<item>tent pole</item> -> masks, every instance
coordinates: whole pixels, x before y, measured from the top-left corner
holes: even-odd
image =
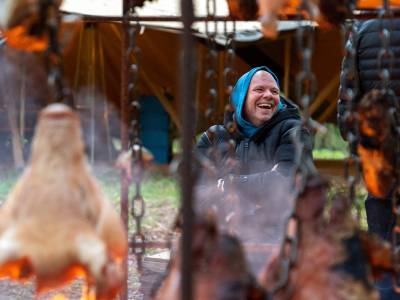
[[[107,146],[108,160],[111,161],[112,159],[111,141],[110,124],[109,117],[110,119],[110,110],[107,99],[106,94],[106,88],[105,67],[104,52],[102,35],[97,32],[101,29],[97,25],[97,29],[96,31],[99,53],[99,60],[101,79],[101,86],[104,102],[104,112],[103,117],[105,124]]]
[[[287,36],[285,39],[284,48],[284,95],[289,98],[290,98],[289,91],[290,78],[291,60],[292,39],[292,37],[291,36]]]

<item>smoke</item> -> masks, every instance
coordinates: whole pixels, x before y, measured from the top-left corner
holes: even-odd
[[[21,169],[28,159],[30,152],[30,145],[40,110],[51,102],[49,88],[47,82],[47,74],[44,54],[28,53],[9,48],[5,43],[0,49],[0,143],[1,166],[9,168],[11,166]],[[115,137],[119,138],[120,124],[119,114],[111,102],[107,101],[106,96],[93,87],[82,87],[74,95],[75,100],[81,120],[81,124],[86,147],[86,153],[90,162],[114,160],[117,155],[117,150],[112,141]]]
[[[211,210],[214,211],[218,218],[218,226],[223,231],[232,233],[240,239],[246,250],[247,259],[253,271],[259,273],[262,267],[266,265],[268,258],[279,248],[283,235],[286,220],[293,207],[293,198],[290,192],[290,186],[289,181],[275,172],[267,172],[258,176],[268,179],[261,184],[257,182],[247,182],[243,183],[238,180],[233,179],[232,182],[224,182],[224,190],[221,189],[221,182],[218,182],[217,178],[211,178],[207,175],[203,174],[195,187],[194,200],[196,213],[201,214],[205,213]]]
[[[29,152],[31,138],[33,134],[37,116],[36,112],[42,107],[44,102],[48,97],[48,91],[46,83],[46,74],[42,57],[33,53],[25,53],[8,48],[5,43],[0,49],[0,127],[0,154],[2,157],[1,166],[7,166],[14,165],[17,169],[22,168]]]
[[[81,122],[82,130],[86,148],[86,153],[90,163],[93,163],[101,161],[111,161],[115,159],[119,150],[120,150],[114,140],[120,136],[120,118],[117,109],[112,102],[108,101],[107,97],[96,88],[94,87],[82,87],[74,95],[75,104],[79,114]]]

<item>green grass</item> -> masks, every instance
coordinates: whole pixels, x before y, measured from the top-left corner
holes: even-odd
[[[340,150],[322,149],[314,149],[313,151],[313,155],[314,159],[343,159],[347,157],[348,157],[348,153],[344,151]]]
[[[4,172],[0,174],[0,203],[4,201],[10,191],[12,187],[15,183],[18,176],[17,172],[13,171],[7,171],[9,172]]]
[[[177,185],[176,181],[172,176],[168,176],[155,173],[149,173],[145,175],[141,185],[141,193],[146,202],[148,201],[152,206],[161,206],[165,204],[171,205],[173,207],[177,208],[179,201],[179,188]],[[112,203],[119,204],[120,198],[120,177],[119,172],[113,169],[100,170],[100,171],[95,168],[95,174],[98,179],[103,190],[107,197],[112,200]],[[135,193],[135,184],[132,182],[130,189],[130,198],[132,198]]]
[[[176,213],[178,209],[180,196],[179,195],[179,188],[175,179],[171,176],[162,175],[153,173],[148,173],[144,178],[142,185],[142,194],[146,207],[146,212],[143,224],[149,230],[154,226],[160,228],[163,223],[166,226],[174,221]],[[113,204],[116,210],[120,213],[120,176],[118,171],[110,167],[95,167],[93,171],[100,184],[101,188],[107,197]],[[0,174],[0,203],[5,200],[8,194],[16,182],[19,175],[14,171],[7,171]],[[135,193],[135,186],[133,183],[130,188],[129,202]]]

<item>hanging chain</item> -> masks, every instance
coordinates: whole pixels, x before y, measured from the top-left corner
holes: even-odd
[[[296,98],[302,109],[302,124],[293,137],[293,141],[296,151],[296,161],[293,175],[294,195],[295,200],[302,193],[306,185],[308,178],[316,173],[312,160],[306,152],[303,136],[304,128],[314,131],[314,122],[310,120],[309,106],[316,94],[316,79],[315,75],[312,71],[311,64],[314,45],[314,29],[310,20],[302,20],[298,28],[296,33],[298,53],[302,63],[301,68],[296,77]],[[292,291],[288,287],[289,281],[290,269],[296,262],[298,254],[298,247],[300,240],[299,232],[300,222],[296,215],[296,200],[292,212],[286,221],[285,234],[281,246],[279,255],[280,263],[279,278],[274,288],[271,292],[273,296],[281,290],[284,294],[284,299],[288,299]],[[312,16],[308,0],[302,0],[299,9],[299,19],[301,15],[301,11],[306,11],[308,16]]]
[[[207,44],[208,50],[205,63],[206,69],[206,85],[208,88],[207,96],[207,100],[208,106],[205,115],[206,120],[212,124],[216,122],[217,107],[218,99],[218,54],[216,40],[215,40],[217,32],[217,21],[215,20],[216,14],[216,0],[207,0],[206,4],[207,16],[205,23],[205,31],[207,39]],[[211,24],[213,24],[213,28],[209,28]]]
[[[348,156],[345,160],[344,167],[344,176],[348,189],[349,197],[352,207],[356,207],[357,213],[357,220],[360,221],[360,208],[356,200],[356,188],[361,179],[361,165],[359,157],[355,153],[356,149],[355,148],[360,138],[358,126],[358,118],[356,96],[359,92],[359,82],[357,76],[357,40],[358,36],[357,27],[354,19],[351,19],[344,24],[344,52],[347,62],[342,71],[343,72],[342,76],[345,80],[341,89],[342,93],[340,97],[346,100],[346,104],[343,119],[346,138],[348,142]],[[353,0],[348,3],[348,12],[353,12],[356,8],[356,4]],[[355,173],[352,175],[351,168],[353,167]]]
[[[392,276],[392,282],[394,290],[398,293],[400,293],[399,275],[400,273],[399,245],[400,237],[400,206],[398,201],[399,193],[399,175],[400,161],[399,157],[400,153],[400,132],[399,105],[394,92],[390,86],[391,74],[394,64],[394,54],[391,48],[391,39],[393,12],[390,7],[388,0],[383,0],[383,7],[379,14],[380,27],[381,49],[378,54],[378,62],[379,74],[381,81],[381,88],[382,92],[390,103],[389,116],[391,124],[391,131],[394,136],[396,151],[394,164],[395,168],[395,185],[391,195],[392,209],[395,218],[394,221],[394,227],[392,233],[392,238],[391,242],[394,267],[395,271]]]
[[[142,231],[142,223],[145,212],[145,204],[141,189],[142,186],[144,166],[142,149],[143,145],[140,136],[140,107],[138,91],[139,65],[141,52],[137,44],[137,37],[140,30],[140,25],[138,19],[134,25],[128,21],[132,18],[137,17],[135,10],[135,0],[128,1],[129,8],[125,15],[127,27],[128,39],[126,53],[126,61],[128,65],[128,101],[131,106],[131,118],[129,137],[130,142],[129,147],[132,156],[133,178],[135,189],[135,193],[131,200],[131,214],[135,224],[135,230],[131,238],[131,243],[136,259],[139,272],[142,272],[142,260],[145,253],[145,237]],[[134,59],[134,62],[130,62]]]
[[[226,41],[225,48],[225,55],[223,76],[224,82],[224,96],[225,100],[224,117],[224,125],[227,130],[229,134],[229,157],[233,159],[235,155],[236,142],[233,138],[237,130],[237,125],[234,119],[234,109],[231,103],[230,99],[237,77],[237,72],[235,66],[236,55],[235,50],[235,44],[236,22],[232,20],[232,29],[233,30],[229,31],[228,26],[228,21],[224,21],[224,33]]]
[[[41,22],[45,24],[48,37],[48,47],[46,53],[48,76],[48,83],[50,90],[52,102],[64,102],[74,108],[74,104],[72,94],[70,90],[65,85],[63,79],[63,61],[58,38],[61,18],[56,0],[43,0],[39,2],[40,8],[40,17],[42,18]]]
[[[226,39],[225,50],[225,59],[224,64],[225,66],[223,75],[224,81],[224,90],[225,106],[224,123],[226,128],[230,134],[234,134],[236,132],[237,126],[233,119],[233,115],[234,109],[232,105],[230,100],[230,96],[233,90],[236,81],[237,73],[235,66],[236,53],[235,52],[235,41],[234,41],[236,30],[236,22],[232,20],[232,31],[229,31],[228,26],[228,21],[224,21],[224,34]]]

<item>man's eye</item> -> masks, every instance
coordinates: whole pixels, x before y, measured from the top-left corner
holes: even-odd
[[[275,95],[279,94],[279,91],[277,90],[272,90],[271,93]]]

